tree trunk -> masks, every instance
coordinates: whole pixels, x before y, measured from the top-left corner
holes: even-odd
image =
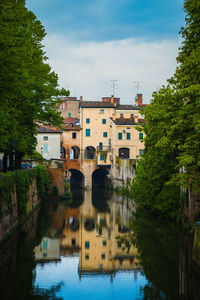
[[[15,168],[17,169],[21,169],[21,162],[23,155],[23,154],[24,153],[20,152],[17,151],[15,155]]]
[[[10,155],[9,153],[9,168],[12,172],[14,169],[14,164],[13,151]]]

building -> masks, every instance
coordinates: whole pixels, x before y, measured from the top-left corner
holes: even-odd
[[[40,124],[37,130],[37,146],[36,148],[37,152],[41,153],[44,159],[48,160],[53,159],[60,159],[61,155],[61,138],[62,132],[60,129],[52,128],[47,126],[41,125]]]

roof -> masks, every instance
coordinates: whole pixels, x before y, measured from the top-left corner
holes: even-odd
[[[115,105],[112,103],[100,101],[81,101],[80,103],[80,107],[85,108],[115,108]]]
[[[40,126],[37,128],[37,132],[40,133],[52,133],[57,134],[55,133],[60,134],[63,132],[58,128],[54,127],[55,128],[52,128],[48,126]]]
[[[140,106],[128,105],[118,104],[120,105],[117,105],[116,109],[119,110],[139,110],[144,108],[148,105],[145,104]]]
[[[72,124],[66,124],[62,126],[64,131],[80,131],[81,129],[80,125]]]
[[[110,119],[117,125],[141,125],[139,124],[145,123],[144,119],[138,119],[138,122],[136,123],[134,118],[118,118],[114,120],[113,118]]]
[[[64,119],[64,123],[67,124],[75,124],[80,122],[77,118],[69,117],[68,117]]]

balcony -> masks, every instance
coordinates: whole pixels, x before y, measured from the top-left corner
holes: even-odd
[[[110,152],[111,150],[111,146],[97,146],[97,152]]]

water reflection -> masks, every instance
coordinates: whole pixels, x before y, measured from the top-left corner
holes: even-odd
[[[154,219],[143,212],[138,212],[132,215],[131,203],[126,200],[109,192],[105,194],[98,190],[94,192],[81,190],[79,195],[77,190],[69,207],[64,201],[51,200],[43,203],[41,210],[32,216],[16,235],[0,250],[0,290],[2,299],[95,299],[143,299],[148,300],[173,299],[195,300],[200,299],[200,277],[193,267],[191,259],[192,255],[192,238],[178,230],[176,225]]]

